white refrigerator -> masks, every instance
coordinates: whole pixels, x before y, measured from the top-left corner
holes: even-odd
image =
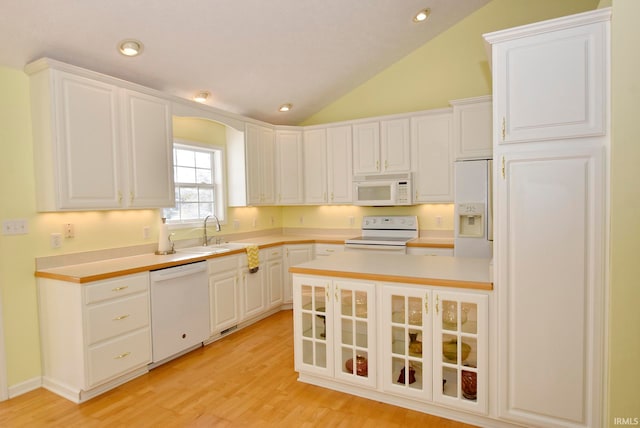
[[[455,204],[454,213],[454,255],[460,257],[493,258],[492,192],[492,159],[479,160],[457,161],[454,165],[455,173],[454,190],[454,200]]]

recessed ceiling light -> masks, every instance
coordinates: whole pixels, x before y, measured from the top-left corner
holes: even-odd
[[[421,10],[413,16],[413,21],[417,23],[425,21],[429,16],[431,12],[429,8],[428,8]]]
[[[292,108],[292,104],[288,103],[289,104],[284,104],[279,107],[279,111],[282,112],[287,112],[291,110]]]
[[[144,45],[140,41],[132,39],[126,39],[119,43],[118,48],[119,52],[126,56],[132,57],[138,55],[142,53],[144,49]]]
[[[205,103],[207,100],[210,94],[208,91],[202,91],[198,93],[193,97],[194,102],[195,101],[201,103]]]

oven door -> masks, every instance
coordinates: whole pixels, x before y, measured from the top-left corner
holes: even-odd
[[[345,246],[345,251],[352,252],[366,252],[378,254],[406,254],[406,245],[387,245],[365,244],[354,244],[347,243]]]

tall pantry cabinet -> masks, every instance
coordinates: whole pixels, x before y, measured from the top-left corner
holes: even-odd
[[[492,46],[494,149],[495,232],[494,279],[497,300],[498,412],[500,418],[531,426],[593,427],[607,425],[603,419],[604,360],[606,315],[607,268],[609,131],[609,8],[488,34],[484,36]]]

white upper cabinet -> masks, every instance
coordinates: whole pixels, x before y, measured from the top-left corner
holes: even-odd
[[[137,208],[154,207],[168,207],[174,205],[174,194],[175,190],[173,174],[172,126],[171,107],[168,101],[152,96],[129,90],[123,90],[123,99],[124,125],[128,174],[129,191],[126,195],[129,199],[128,206]]]
[[[291,205],[304,203],[303,156],[302,131],[292,130],[276,130],[276,177],[277,199],[276,203],[279,205]]]
[[[587,22],[578,26],[572,26],[570,17],[552,33],[540,32],[532,25],[492,33],[485,38],[493,45],[494,100],[497,104],[495,122],[500,128],[500,143],[507,143],[603,135],[605,131],[606,117],[606,103],[605,94],[608,75],[608,65],[604,59],[609,37],[603,25],[597,22]]]
[[[25,70],[30,75],[37,204],[38,211],[90,210],[172,206],[174,202],[171,116],[169,103],[157,97],[119,86],[126,83],[92,72],[47,59],[43,59],[28,65]]]
[[[352,130],[350,125],[345,126],[327,128],[327,184],[329,204],[343,204],[352,202],[352,155],[353,151],[352,146]]]
[[[246,151],[245,167],[247,188],[247,205],[273,205],[275,202],[275,187],[274,130],[265,127],[252,124],[246,124],[246,131],[245,135]]]
[[[326,130],[324,129],[305,130],[303,139],[304,149],[304,178],[305,200],[306,204],[323,204],[327,203],[327,161]]]
[[[408,118],[400,118],[402,119],[385,120],[381,121],[381,172],[385,173],[398,172],[407,172],[411,170],[410,147],[410,122]]]
[[[489,159],[493,157],[493,136],[492,105],[491,96],[483,96],[474,98],[455,100],[449,102],[453,107],[453,138],[456,160],[477,159]]]
[[[452,115],[449,109],[428,114],[411,117],[412,160],[414,175],[414,203],[439,202],[453,202],[453,154],[451,138],[452,132]]]
[[[411,167],[410,156],[410,127],[408,118],[399,118],[366,123],[353,124],[353,137],[354,175],[401,172],[409,172]]]
[[[305,203],[310,204],[331,204],[352,203],[351,189],[352,177],[352,154],[351,125],[335,127],[305,130],[304,135],[304,169]]]
[[[353,171],[355,175],[380,173],[380,127],[379,122],[366,123],[353,125],[353,156],[354,166]]]

